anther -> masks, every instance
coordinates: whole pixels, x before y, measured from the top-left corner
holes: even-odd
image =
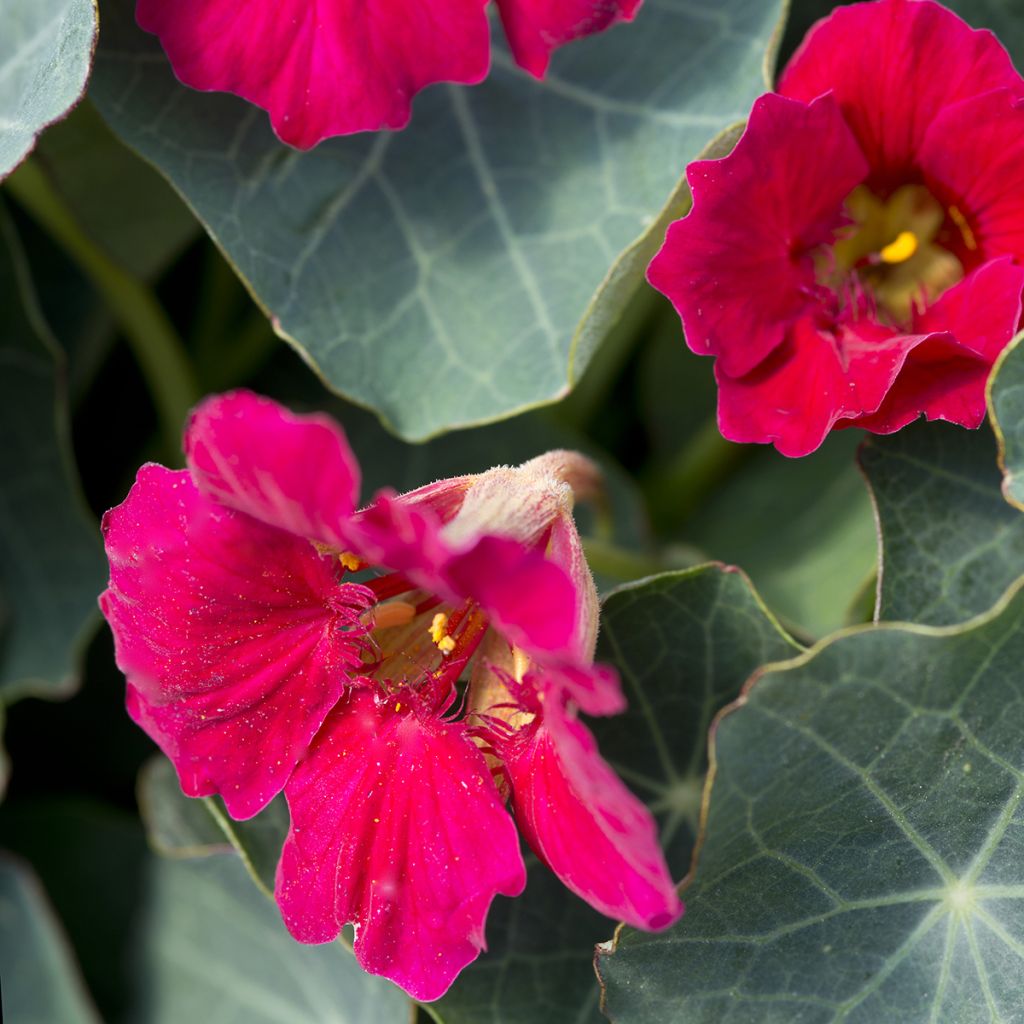
[[[447,634],[448,616],[442,612],[438,612],[433,617],[429,630],[432,641],[444,655],[450,654],[456,645],[454,638]]]
[[[404,625],[410,622],[415,617],[415,606],[405,601],[391,601],[376,606],[370,613],[372,617],[372,628],[381,629]]]
[[[893,241],[881,249],[879,253],[882,262],[890,264],[896,264],[904,262],[912,257],[918,249],[918,237],[911,231],[901,231]]]
[[[346,570],[353,572],[357,571],[361,568],[363,564],[359,557],[349,550],[341,553],[338,557],[341,564]]]

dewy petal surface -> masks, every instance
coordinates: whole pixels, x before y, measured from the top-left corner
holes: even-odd
[[[495,894],[516,895],[525,887],[525,872],[515,828],[501,801],[483,755],[466,737],[463,727],[413,707],[401,693],[384,702],[368,690],[356,690],[333,713],[286,789],[293,824],[278,868],[276,897],[289,930],[299,941],[322,942],[335,938],[346,921],[356,924],[355,954],[365,970],[391,978],[418,1000],[440,998],[460,970],[484,948],[484,921]]]
[[[514,56],[518,64],[537,77],[542,77],[547,69],[552,51],[562,44],[604,29],[615,21],[632,19],[640,5],[641,0],[497,0],[500,16]]]
[[[955,14],[932,0],[878,0],[839,7],[812,29],[781,75],[777,89],[781,94],[806,102],[831,91],[872,166],[871,185],[885,189],[916,166],[919,152],[929,128],[945,107],[993,89],[1005,88],[1018,97],[1024,96],[1024,85],[1001,43],[988,30],[973,30]],[[963,145],[958,139],[952,144],[958,149]]]
[[[142,28],[158,35],[180,80],[197,89],[231,91],[268,110],[275,131],[284,142],[305,149],[328,136],[404,126],[409,119],[411,98],[423,87],[439,81],[478,82],[486,75],[489,63],[489,34],[484,0],[446,0],[432,4],[409,0],[188,0],[138,0],[137,17]]]
[[[516,821],[533,850],[571,890],[607,916],[650,931],[665,928],[678,918],[683,909],[659,846],[654,818],[600,756],[592,735],[580,721],[566,715],[557,705],[556,694],[551,693],[542,710],[531,724],[509,735],[497,734],[495,745],[504,762],[511,785]]]
[[[323,414],[299,416],[270,400],[246,391],[238,391],[206,399],[195,409],[186,428],[184,445],[187,463],[199,488],[225,505],[301,537],[344,548],[345,525],[356,504],[360,483],[359,467],[345,437],[334,420]]]
[[[336,564],[320,555],[307,542],[218,504],[198,491],[187,472],[145,465],[126,501],[106,514],[103,528],[111,572],[109,589],[101,596],[101,607],[113,631],[118,665],[129,679],[129,711],[174,762],[184,791],[192,797],[220,793],[234,818],[251,817],[280,791],[317,730],[350,681],[350,671],[361,663],[359,614],[373,597],[361,587],[336,582]]]
[[[671,300],[682,320],[687,345],[698,354],[719,356],[719,368],[734,378],[748,373],[781,344],[792,322],[821,301],[811,249],[830,240],[843,221],[842,201],[866,176],[869,167],[834,101],[827,96],[808,105],[768,93],[755,102],[745,132],[729,157],[691,164],[686,174],[694,197],[691,214],[669,227],[665,243],[648,268],[648,281]]]

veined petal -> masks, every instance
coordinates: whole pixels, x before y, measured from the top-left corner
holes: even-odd
[[[293,820],[277,872],[276,897],[289,931],[302,942],[325,942],[335,938],[346,921],[356,924],[356,958],[367,971],[390,978],[419,1000],[439,999],[462,969],[484,948],[484,920],[495,894],[516,895],[525,887],[525,871],[513,822],[505,810],[483,755],[465,736],[464,728],[411,705],[414,695],[379,698],[368,690],[353,691],[330,717],[285,790]]]
[[[665,242],[648,269],[648,281],[671,300],[682,321],[687,345],[698,354],[719,356],[719,370],[735,378],[748,373],[781,345],[792,323],[831,297],[817,284],[814,249],[831,240],[844,219],[843,201],[868,173],[868,165],[835,102],[827,95],[808,105],[768,93],[755,102],[745,132],[729,157],[690,164],[686,174],[694,198],[691,213],[669,227]]]
[[[659,847],[655,823],[651,815],[600,756],[591,732],[580,722],[562,711],[556,695],[552,693],[533,722],[518,731],[495,731],[494,746],[503,761],[511,784],[516,821],[531,847],[571,890],[607,916],[646,930],[661,930],[680,917],[683,908]]]
[[[719,426],[723,436],[735,442],[773,443],[780,453],[795,458],[814,451],[837,422],[877,411],[904,364],[908,354],[925,336],[902,334],[869,321],[839,324],[833,329],[820,329],[807,317],[796,323],[785,343],[752,372],[741,378],[731,378],[716,365]]]
[[[199,489],[228,506],[295,535],[339,547],[344,547],[344,525],[356,506],[360,482],[359,466],[342,431],[330,417],[321,414],[298,416],[271,400],[243,390],[205,399],[193,412],[186,429],[184,446],[187,462]]]
[[[305,149],[330,136],[366,130],[403,127],[409,119],[411,98],[423,87],[439,81],[478,82],[486,75],[489,62],[489,34],[484,0],[447,0],[443,3],[412,3],[399,0],[214,0],[138,0],[137,17],[142,28],[158,35],[179,79],[197,89],[233,92],[268,110],[275,132],[287,143]]]
[[[1024,263],[1024,101],[1005,88],[980,95],[941,111],[928,127],[918,157],[927,187],[946,208],[955,208],[962,222],[961,230],[951,230],[951,248],[967,267],[974,267],[983,261],[1009,254]]]
[[[1006,88],[1016,97],[1024,96],[1024,84],[1000,42],[988,30],[974,30],[950,10],[931,0],[880,0],[841,6],[811,29],[780,77],[778,92],[806,103],[827,92],[833,94],[871,165],[870,186],[884,190],[903,183],[909,171],[918,166],[919,151],[932,124],[945,108],[990,90]],[[969,146],[954,136],[944,144],[970,152]]]
[[[468,550],[453,557],[444,568],[444,577],[449,586],[460,595],[474,598],[492,620],[496,628],[514,645],[531,654],[574,657],[585,596],[578,593],[573,581],[562,568],[546,558],[542,552],[525,548],[516,542],[499,537],[487,536],[481,538]]]
[[[109,588],[101,597],[101,607],[114,633],[117,664],[129,679],[128,710],[174,762],[184,791],[192,797],[220,793],[234,818],[254,815],[278,793],[360,662],[360,613],[373,599],[363,587],[337,583],[335,562],[319,555],[308,542],[225,507],[197,491],[187,472],[145,465],[125,502],[105,515],[103,529],[111,571]]]
[[[498,0],[498,8],[509,43],[517,63],[539,79],[546,73],[552,50],[565,43],[602,30],[617,20],[632,20],[642,0]]]

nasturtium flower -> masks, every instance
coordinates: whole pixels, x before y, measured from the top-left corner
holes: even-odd
[[[369,130],[401,128],[409,121],[411,98],[425,86],[438,82],[478,83],[487,75],[490,59],[488,0],[365,0],[172,0],[138,0],[136,14],[140,27],[158,36],[179,79],[191,88],[232,92],[267,110],[276,133],[285,142],[304,150],[331,136]],[[601,30],[617,20],[632,18],[642,0],[495,0],[516,63],[538,78],[545,74],[552,50],[564,43]]]
[[[832,428],[856,426],[880,433],[894,432],[920,415],[976,428],[985,416],[984,387],[990,366],[1020,324],[1024,266],[1024,83],[997,39],[989,31],[976,31],[933,0],[880,0],[839,8],[812,29],[779,78],[778,88],[755,102],[745,131],[729,157],[692,163],[686,173],[694,201],[690,215],[672,225],[647,274],[651,283],[673,301],[692,351],[716,357],[719,427],[733,441],[773,443],[785,455],[800,456],[816,449]]]
[[[391,978],[418,999],[437,999],[484,946],[484,919],[495,895],[521,893],[526,879],[515,822],[537,853],[570,888],[604,913],[648,930],[667,926],[683,911],[660,851],[653,819],[601,758],[578,713],[612,714],[624,707],[616,674],[593,663],[598,611],[596,592],[572,518],[573,498],[593,495],[601,482],[594,464],[574,452],[553,451],[521,466],[444,480],[402,495],[384,492],[358,510],[359,468],[339,427],[322,415],[299,416],[250,392],[208,398],[194,413],[185,432],[186,470],[144,465],[126,501],[106,514],[103,527],[111,578],[100,605],[113,631],[118,664],[127,677],[129,712],[171,759],[188,796],[220,795],[233,818],[250,818],[283,790],[292,820],[277,871],[276,898],[288,929],[300,942],[329,942],[348,921],[355,925],[355,952],[364,969]]]

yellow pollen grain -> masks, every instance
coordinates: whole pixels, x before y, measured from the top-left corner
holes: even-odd
[[[362,564],[361,560],[353,552],[346,551],[341,553],[338,557],[341,564],[346,570],[354,572],[359,570]]]
[[[977,249],[977,242],[974,234],[964,214],[955,205],[948,208],[948,212],[949,216],[960,232],[965,246],[969,251],[973,251]]]
[[[376,607],[373,612],[373,627],[381,629],[404,625],[410,622],[415,616],[415,606],[407,602],[401,601],[392,601]]]
[[[395,709],[394,709],[396,713],[400,711],[401,709],[401,702],[396,702]]]
[[[437,646],[443,655],[448,655],[453,651],[456,645],[454,638],[450,636],[444,636],[441,640],[437,642]]]
[[[912,257],[918,249],[918,239],[913,231],[902,231],[897,235],[896,239],[881,249],[879,255],[882,261],[889,264],[895,264],[904,262]]]
[[[444,612],[440,612],[434,615],[429,630],[432,640],[435,644],[440,645],[448,624],[448,617]]]

